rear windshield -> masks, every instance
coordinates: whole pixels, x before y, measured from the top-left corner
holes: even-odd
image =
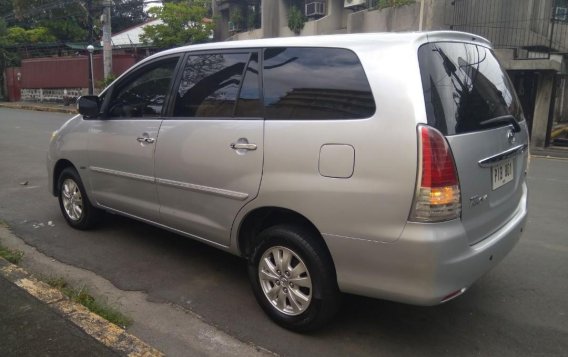
[[[477,45],[462,43],[429,43],[420,47],[418,54],[424,94],[428,124],[436,128],[446,135],[453,135],[488,129],[497,126],[507,125],[507,120],[486,122],[492,119],[511,116],[518,121],[523,121],[522,110],[509,78],[496,59],[494,54],[490,49]]]

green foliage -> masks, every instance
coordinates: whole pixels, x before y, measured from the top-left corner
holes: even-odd
[[[247,27],[249,30],[253,30],[256,28],[260,28],[261,24],[260,3],[252,3],[254,4],[249,4],[246,8],[246,23]]]
[[[411,4],[415,3],[415,0],[374,0],[373,2],[373,6],[371,7],[376,7],[380,9],[382,9],[392,7],[400,7]]]
[[[242,29],[243,27],[243,17],[241,9],[238,7],[234,8],[232,8],[230,12],[229,21],[233,23],[236,27],[238,29]]]
[[[56,40],[55,36],[53,36],[47,28],[43,27],[38,27],[26,31],[26,34],[30,43],[50,42],[54,42]]]
[[[6,33],[2,42],[6,45],[21,44],[25,44],[47,42],[51,42],[55,41],[55,37],[51,34],[47,28],[43,27],[39,27],[28,30],[15,26],[7,29]]]
[[[304,27],[306,19],[305,18],[302,12],[298,7],[294,6],[292,6],[289,11],[288,18],[288,25],[289,29],[295,33],[296,35],[300,34],[301,31]]]
[[[6,43],[9,44],[20,44],[27,43],[28,39],[27,32],[24,28],[18,27],[14,27],[8,28],[6,35]]]
[[[164,3],[162,7],[154,7],[149,10],[149,14],[154,17],[163,20],[162,24],[153,25],[145,27],[140,39],[147,44],[152,44],[157,47],[168,48],[188,44],[206,41],[210,35],[214,27],[214,23],[209,23],[202,21],[207,17],[208,13],[207,1],[203,0],[194,0],[189,3]]]
[[[55,41],[55,39],[49,32],[46,28],[40,27],[28,30],[24,29],[25,28],[15,26],[9,28],[5,31],[5,35],[0,41],[3,45],[24,44]]]
[[[7,25],[5,21],[1,18],[0,19],[0,38],[6,35],[7,31]]]
[[[114,33],[119,32],[127,28],[143,23],[147,19],[147,15],[144,10],[144,0],[114,0],[113,2],[115,6],[112,8],[111,15],[112,32]]]
[[[77,288],[72,287],[62,278],[51,277],[53,278],[44,279],[50,286],[59,290],[73,301],[84,306],[92,312],[117,325],[125,328],[131,324],[132,320],[117,310],[102,303],[97,301],[88,291],[85,287]]]
[[[27,29],[41,27],[47,28],[56,40],[63,42],[72,41],[82,41],[87,39],[88,31],[88,17],[84,2],[64,0],[48,2],[44,0],[13,0],[13,12],[20,26]],[[101,7],[100,6],[102,0],[94,0],[92,14],[94,19],[98,19]]]
[[[81,24],[74,16],[70,18],[57,19],[49,20],[44,20],[38,21],[41,25],[48,29],[55,39],[61,42],[65,42],[84,41],[88,36],[88,32],[86,29],[86,23],[83,28]]]
[[[113,82],[117,77],[113,74],[112,73],[104,79],[100,81],[97,81],[96,86],[98,88],[104,89],[105,88]]]
[[[21,260],[23,257],[24,253],[20,251],[16,250],[13,250],[0,246],[0,257],[2,257],[10,262],[14,264],[18,264]]]
[[[250,31],[251,30],[255,29],[256,25],[256,15],[254,12],[250,11],[249,11],[247,15],[247,27]]]

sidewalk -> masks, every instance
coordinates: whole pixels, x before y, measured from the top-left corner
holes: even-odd
[[[551,146],[544,149],[538,149],[534,148],[530,149],[530,151],[531,155],[535,156],[539,156],[557,158],[568,158],[568,147],[557,147]]]
[[[72,104],[68,106],[58,103],[48,103],[26,102],[0,102],[0,108],[20,109],[41,111],[74,114],[78,113],[77,112],[75,104]]]
[[[74,355],[87,356],[119,356],[119,354],[111,350],[59,315],[55,311],[0,275],[0,334],[1,338],[0,349],[0,356],[36,356],[40,355],[61,356],[70,356]]]
[[[40,281],[23,269],[0,257],[0,356],[36,356],[40,355],[59,356],[102,356],[163,357],[162,353],[124,330],[91,312],[83,306],[70,300],[59,291]]]

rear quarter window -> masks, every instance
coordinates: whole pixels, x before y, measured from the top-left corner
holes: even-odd
[[[357,56],[351,50],[331,48],[269,48],[264,50],[263,80],[265,115],[267,119],[313,119],[317,120],[328,119],[354,119],[371,117],[375,111],[375,102],[367,79],[362,66]]]
[[[418,53],[428,124],[436,128],[446,135],[460,134],[489,129],[496,125],[506,125],[506,122],[489,125],[483,122],[499,117],[511,115],[518,121],[524,120],[522,110],[512,85],[507,75],[498,62],[493,52],[488,48],[478,45],[463,43],[428,43],[420,47]]]

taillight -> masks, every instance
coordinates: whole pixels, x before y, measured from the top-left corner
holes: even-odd
[[[460,217],[461,207],[459,180],[452,152],[445,138],[437,129],[424,125],[418,125],[419,166],[415,196],[409,220],[420,222],[435,222],[451,220]]]

